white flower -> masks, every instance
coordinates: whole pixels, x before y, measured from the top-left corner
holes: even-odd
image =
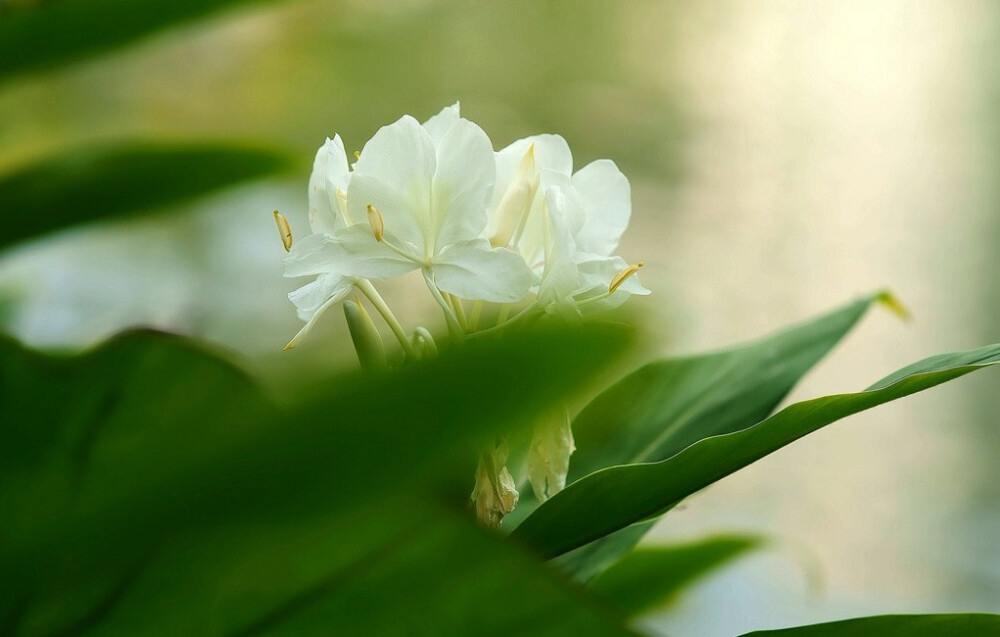
[[[649,294],[634,276],[627,276],[611,289],[615,276],[629,269],[628,262],[614,254],[631,215],[631,194],[628,180],[611,160],[596,160],[574,173],[572,154],[566,141],[559,135],[539,135],[519,140],[496,153],[497,177],[486,234],[495,245],[508,245],[517,250],[541,279],[536,291],[539,303],[551,311],[579,312],[613,308],[624,302],[630,294]]]
[[[286,276],[329,274],[377,279],[393,278],[420,267],[430,271],[439,289],[463,298],[510,303],[522,299],[533,279],[520,257],[509,250],[494,248],[479,236],[486,222],[486,203],[492,191],[495,171],[491,142],[482,130],[470,121],[456,117],[454,122],[446,126],[447,112],[429,121],[430,132],[408,115],[378,131],[364,147],[352,173],[343,212],[345,225],[320,235],[313,235],[296,244],[286,260]],[[371,207],[384,225],[384,236],[379,241],[367,220]]]
[[[310,223],[313,234],[294,244],[285,261],[285,276],[319,275],[316,280],[289,295],[303,319],[313,322],[322,311],[344,298],[359,279],[390,279],[416,269],[423,270],[429,286],[460,298],[513,303],[524,297],[535,278],[517,253],[503,248],[495,248],[480,236],[486,224],[486,209],[495,181],[495,164],[491,141],[477,125],[459,117],[457,104],[445,109],[422,126],[409,115],[379,130],[364,147],[351,173],[340,137],[327,142],[318,152],[310,185]]]

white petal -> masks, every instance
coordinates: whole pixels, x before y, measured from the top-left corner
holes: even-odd
[[[336,134],[333,140],[329,139],[317,150],[308,187],[309,211],[309,222],[313,233],[331,233],[344,223],[337,199],[337,189],[339,188],[346,192],[350,177],[348,162],[341,138]]]
[[[284,276],[291,277],[340,272],[341,266],[336,260],[336,254],[325,234],[312,234],[294,242],[289,252],[284,259]]]
[[[492,193],[495,174],[495,162],[491,143],[485,132],[477,125],[465,119],[460,119],[447,131],[437,147],[437,169],[434,177],[432,203],[437,251],[452,244],[475,239],[482,231],[486,222],[486,205]]]
[[[439,113],[427,120],[422,125],[429,134],[436,145],[440,143],[441,140],[450,127],[459,120],[460,114],[460,106],[459,101],[442,109]]]
[[[337,275],[325,274],[320,276],[315,280],[289,293],[288,297],[296,307],[298,316],[303,320],[308,321],[316,314],[318,309],[332,299],[342,300],[349,294],[354,284],[353,279]]]
[[[622,257],[605,257],[597,255],[577,254],[580,276],[580,286],[575,295],[578,300],[594,297],[605,293],[614,277],[629,265]],[[588,313],[613,309],[620,306],[632,295],[647,295],[651,292],[640,283],[638,274],[633,274],[624,281],[611,296],[601,300],[580,304],[581,309]]]
[[[578,248],[582,251],[602,255],[611,255],[617,247],[623,233],[628,225],[631,214],[631,195],[629,182],[612,161],[604,159],[592,162],[573,175],[572,182],[583,201],[585,214],[582,226],[575,236]]]
[[[339,229],[334,235],[312,235],[295,244],[285,259],[285,276],[299,276],[324,273],[345,276],[376,279],[387,279],[402,275],[418,267],[414,262],[399,255],[376,240],[370,227],[365,223]],[[385,238],[399,245],[407,245],[400,239],[387,232]]]
[[[430,208],[432,183],[436,165],[434,144],[430,136],[416,120],[409,116],[405,116],[394,123],[381,128],[363,148],[351,179],[347,208],[352,220],[359,221],[367,218],[367,208],[369,204],[378,208],[385,222],[386,229],[425,252],[428,245],[432,245],[433,227]]]
[[[507,249],[493,248],[483,238],[447,246],[434,261],[432,269],[436,283],[442,290],[456,295],[460,298],[504,303],[520,301],[535,281],[535,277],[519,255]]]
[[[343,300],[350,292],[354,283],[342,277],[330,275],[323,275],[313,282],[289,294],[289,298],[298,306],[298,316],[307,322],[283,349],[290,349],[296,346],[312,329],[326,310]],[[304,307],[310,307],[322,297],[326,298],[317,306],[306,311]]]

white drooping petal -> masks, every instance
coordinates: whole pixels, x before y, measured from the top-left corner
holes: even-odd
[[[290,300],[296,305],[298,316],[307,322],[285,347],[286,350],[292,348],[308,334],[326,310],[345,299],[353,287],[354,281],[348,278],[337,275],[322,275],[314,281],[294,291],[288,295]]]
[[[583,215],[582,223],[575,236],[578,249],[582,252],[608,256],[617,249],[621,237],[628,225],[631,214],[631,192],[628,180],[611,160],[602,159],[590,163],[572,176],[572,183],[580,197]]]
[[[571,455],[576,449],[570,423],[569,415],[564,406],[544,415],[535,425],[527,459],[528,475],[534,493],[539,502],[543,502],[565,488]]]
[[[446,107],[426,121],[422,125],[429,134],[436,146],[441,140],[450,127],[460,119],[460,105],[458,101],[453,104]]]
[[[480,127],[465,119],[459,119],[450,127],[437,146],[436,170],[433,183],[431,204],[434,218],[435,252],[449,245],[474,239],[481,233],[486,223],[486,206],[494,187],[495,163],[492,145],[487,135]]]
[[[335,301],[342,300],[349,294],[354,284],[351,278],[333,274],[323,274],[313,281],[289,293],[288,297],[296,307],[299,318],[305,321],[312,319],[320,308],[327,304],[331,299]]]
[[[345,194],[349,186],[350,174],[347,158],[341,138],[337,134],[333,139],[329,139],[317,150],[308,187],[309,213],[309,221],[312,233],[331,234],[339,227],[345,224],[342,198],[338,198],[338,190]]]
[[[294,245],[285,259],[285,276],[289,277],[322,274],[333,274],[342,276],[381,279],[387,279],[402,275],[418,267],[413,261],[397,254],[375,239],[371,229],[366,223],[339,229],[332,235],[310,235]],[[386,232],[386,239],[403,245],[402,240]]]
[[[470,241],[454,244],[443,249],[432,265],[435,282],[441,290],[465,299],[471,299],[502,303],[511,303],[521,300],[535,281],[535,277],[519,255],[507,249],[493,247],[484,239],[475,239]]]
[[[575,312],[573,295],[579,286],[579,273],[574,259],[575,251],[575,244],[566,219],[566,210],[569,204],[565,189],[555,186],[545,190],[544,209],[540,215],[542,219],[542,228],[538,232],[544,239],[544,266],[541,283],[537,295],[543,306],[555,305],[555,309],[560,312],[570,309]]]
[[[433,225],[431,215],[431,189],[436,166],[434,143],[425,129],[412,117],[404,116],[392,124],[382,127],[363,148],[351,179],[347,209],[353,221],[367,219],[367,206],[372,205],[378,208],[385,222],[386,231],[417,247],[422,254],[433,245]]]

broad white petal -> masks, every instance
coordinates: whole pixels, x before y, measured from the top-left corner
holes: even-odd
[[[519,255],[507,249],[493,247],[483,238],[447,246],[434,261],[432,267],[435,281],[442,290],[466,299],[505,303],[515,302],[522,299],[537,279]]]
[[[491,143],[487,135],[479,126],[465,119],[459,119],[446,133],[437,147],[437,168],[434,178],[432,194],[432,210],[435,223],[436,251],[449,245],[478,238],[486,223],[486,205],[492,193],[495,174],[495,162]]]
[[[341,138],[337,134],[333,139],[329,139],[317,150],[308,187],[309,213],[309,221],[312,233],[331,234],[339,227],[344,225],[337,197],[338,188],[346,192],[350,177],[348,162]]]
[[[426,121],[422,125],[429,134],[436,145],[440,143],[445,134],[451,126],[459,120],[460,114],[460,105],[458,101],[453,104],[446,107]]]
[[[285,259],[285,276],[289,277],[323,273],[344,276],[377,279],[395,278],[418,267],[412,260],[401,256],[376,240],[370,227],[365,223],[339,229],[334,235],[311,235],[295,245]],[[384,238],[398,245],[407,246],[401,239],[387,232]],[[295,250],[302,243],[302,248]]]
[[[592,162],[573,175],[572,181],[583,203],[584,217],[582,225],[576,235],[577,246],[581,251],[602,255],[611,255],[617,247],[623,233],[628,225],[631,214],[631,192],[628,180],[611,160],[603,159]]]
[[[384,220],[386,230],[417,246],[423,253],[432,242],[434,230],[431,215],[431,190],[436,164],[434,143],[425,129],[413,117],[405,116],[392,124],[382,127],[363,148],[351,179],[347,209],[352,219],[358,222],[367,218],[367,208],[369,204],[378,208]]]
[[[289,277],[306,276],[327,273],[338,273],[342,271],[342,266],[337,259],[337,253],[327,235],[323,234],[312,234],[294,242],[289,252],[284,258],[284,276]]]

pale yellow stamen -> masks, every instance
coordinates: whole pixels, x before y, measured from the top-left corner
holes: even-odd
[[[373,231],[375,237],[377,241],[382,242],[384,235],[384,221],[381,214],[377,208],[370,204],[367,204],[367,216],[369,224]]]
[[[279,211],[275,210],[274,213],[274,218],[280,234],[283,246],[287,252],[292,247],[293,241],[292,232],[288,221]]]
[[[640,268],[644,267],[644,262],[638,262],[638,263],[630,265],[615,275],[609,286],[608,293],[613,294],[628,278],[636,273]]]
[[[360,159],[361,153],[361,152],[357,150],[353,152],[356,159]]]

